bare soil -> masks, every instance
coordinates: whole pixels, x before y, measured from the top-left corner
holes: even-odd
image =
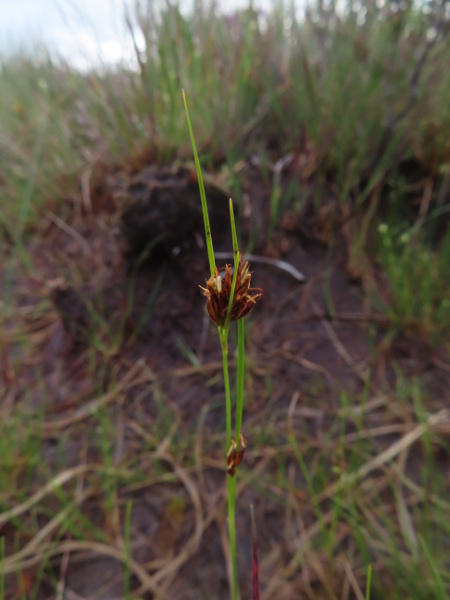
[[[133,233],[124,229],[122,215],[134,200],[133,189],[147,197],[138,173],[109,175],[102,190],[93,189],[90,205],[70,206],[56,218],[52,214],[26,247],[33,269],[18,266],[13,273],[14,322],[6,322],[3,371],[5,419],[17,409],[41,414],[44,439],[38,460],[47,466],[31,475],[31,490],[39,490],[52,475],[88,465],[63,488],[76,501],[78,514],[87,517],[105,534],[103,543],[74,515],[79,531],[51,529],[44,542],[53,541],[56,550],[41,573],[37,562],[23,565],[22,575],[7,576],[7,597],[18,597],[18,590],[37,586],[39,598],[51,598],[57,581],[65,591],[61,598],[124,598],[123,534],[127,502],[131,499],[131,589],[136,597],[178,600],[227,598],[224,445],[225,420],[220,346],[214,326],[209,322],[199,287],[209,275],[205,247],[201,247],[202,215],[196,211],[187,236],[182,226],[186,213],[175,226],[171,214],[164,244],[145,250],[141,242],[132,245]],[[336,451],[342,421],[346,436],[354,435],[363,410],[365,431],[389,424],[392,432],[373,439],[379,454],[411,428],[411,399],[396,400],[400,378],[421,380],[425,410],[431,414],[441,409],[450,385],[450,366],[443,348],[432,346],[419,331],[393,332],[387,318],[372,311],[368,279],[355,280],[343,231],[328,237],[325,220],[312,220],[305,204],[301,211],[285,210],[271,239],[267,242],[271,192],[256,168],[240,173],[244,202],[239,221],[243,248],[250,238],[253,253],[282,259],[306,274],[304,285],[273,265],[252,264],[252,285],[264,289],[264,297],[246,321],[247,376],[244,430],[249,446],[239,471],[238,528],[239,562],[242,598],[251,598],[251,532],[249,506],[253,503],[258,528],[262,599],[329,598],[329,587],[339,596],[347,578],[345,556],[355,551],[350,530],[344,521],[337,530],[341,551],[331,558],[321,547],[316,515],[306,483],[289,441],[293,433],[309,465],[326,460],[330,465],[328,481],[313,483],[324,490],[322,510],[327,516],[327,491],[346,469]],[[7,537],[6,556],[12,556],[33,539],[32,511],[22,513],[25,530],[11,520],[2,528]],[[222,208],[212,230],[218,252],[231,250],[228,220]],[[42,528],[62,509],[57,498],[47,496],[40,504],[49,510],[39,512]],[[308,536],[316,547],[315,562],[295,558]],[[414,480],[422,448],[413,446],[406,469]],[[175,198],[181,203],[187,188],[196,195],[185,171]],[[377,265],[366,256],[372,282],[378,280]],[[358,570],[355,577],[364,590],[365,572]],[[107,436],[114,446],[102,454]],[[442,455],[443,467],[449,469],[449,455]],[[108,424],[110,435],[102,437],[101,428]],[[118,470],[114,477],[106,475],[107,468]],[[334,206],[332,195],[323,205]],[[352,587],[347,598],[358,597]]]

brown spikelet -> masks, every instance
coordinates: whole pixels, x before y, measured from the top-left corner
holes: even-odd
[[[202,290],[204,295],[208,298],[207,307],[208,314],[213,322],[218,326],[223,326],[225,323],[228,307],[232,284],[233,274],[233,267],[228,264],[219,269],[215,268],[215,275],[211,277],[206,283],[206,288],[199,286]],[[248,263],[243,261],[242,255],[240,255],[239,265],[230,317],[230,320],[237,320],[247,315],[252,309],[261,297],[263,292],[260,288],[250,288],[251,278]]]

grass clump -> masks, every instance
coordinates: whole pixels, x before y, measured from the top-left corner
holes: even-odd
[[[389,283],[389,291],[381,309],[387,313],[394,328],[426,334],[432,340],[437,341],[447,336],[450,331],[449,309],[450,305],[450,290],[446,275],[450,262],[450,233],[446,234],[435,251],[424,242],[421,232],[408,229],[402,231],[397,227],[382,223],[378,228],[380,249],[379,253],[381,265]]]
[[[128,19],[135,41],[137,73],[124,65],[94,70],[83,76],[68,65],[45,55],[32,59],[22,56],[3,60],[0,74],[3,92],[2,138],[7,160],[4,169],[5,206],[19,203],[34,159],[31,151],[40,131],[45,140],[45,161],[39,164],[33,207],[39,207],[39,201],[62,195],[55,192],[63,184],[70,200],[85,169],[102,161],[139,160],[151,155],[164,159],[187,155],[179,91],[183,85],[188,95],[196,98],[198,113],[192,117],[201,154],[217,161],[260,151],[268,139],[278,153],[303,153],[309,146],[313,163],[304,169],[305,175],[317,173],[318,182],[333,173],[341,203],[366,201],[370,191],[403,160],[415,157],[435,173],[448,163],[449,150],[445,134],[449,114],[445,107],[450,82],[445,70],[450,50],[445,31],[446,17],[437,5],[428,13],[413,5],[399,11],[389,4],[381,8],[369,0],[357,6],[345,5],[342,10],[311,6],[303,14],[280,4],[266,12],[246,9],[229,16],[216,12],[212,6],[185,17],[176,5],[157,10],[149,4]]]

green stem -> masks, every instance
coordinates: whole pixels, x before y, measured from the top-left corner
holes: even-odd
[[[229,202],[234,256],[234,271],[226,317],[224,325],[218,327],[222,352],[226,408],[226,456],[230,450],[232,438],[231,432],[232,422],[232,412],[228,362],[228,337],[231,313],[239,265],[239,252],[232,202],[231,198]],[[183,89],[183,98],[188,126],[193,150],[203,212],[206,242],[207,246],[211,277],[216,277],[215,260],[204,185],[193,132],[190,120],[185,94]],[[228,519],[230,547],[232,562],[232,600],[239,600],[237,566],[235,515],[236,485],[236,477],[227,475],[228,505]],[[240,432],[242,417],[243,394],[244,358],[243,323],[239,322],[239,353],[238,376],[238,398],[240,414],[238,418]],[[239,444],[239,434],[237,438]]]
[[[223,327],[219,327],[219,334],[222,352],[223,363],[224,383],[226,407],[226,455],[231,445],[231,399],[228,364],[228,334],[229,328],[225,326]]]
[[[237,552],[236,545],[235,511],[236,491],[236,476],[231,476],[227,474],[228,510],[228,524],[231,556],[232,562],[232,575],[233,579],[232,588],[232,600],[238,600]],[[231,446],[231,398],[228,365],[228,339],[229,325],[223,327],[219,327],[219,334],[221,345],[223,361],[224,382],[226,406],[226,454]]]
[[[239,263],[239,246],[238,244],[236,228],[234,214],[232,199],[230,197],[229,201],[230,221],[232,233],[232,242],[233,246],[234,262],[235,270],[237,270]]]
[[[366,600],[370,600],[371,586],[372,569],[372,565],[370,563],[368,566],[367,576],[366,587]]]
[[[232,565],[233,580],[232,595],[232,600],[239,600],[238,583],[237,554],[236,547],[236,537],[235,514],[236,486],[236,476],[227,476],[228,504],[228,522],[230,546]]]
[[[244,393],[245,354],[244,333],[244,319],[238,319],[238,358],[237,383],[235,429],[235,440],[237,445],[239,446],[242,422],[243,415]]]
[[[237,553],[236,542],[235,510],[236,498],[236,474],[233,476],[227,475],[228,507],[228,522],[231,558],[232,562],[232,600],[238,600],[239,596],[238,585]],[[228,358],[228,350],[227,339],[230,323],[231,310],[233,301],[238,271],[239,265],[239,250],[232,201],[230,197],[229,203],[230,217],[232,235],[234,259],[234,270],[229,302],[224,330],[226,330],[224,341],[222,345],[222,352],[226,351]],[[224,364],[224,371],[227,407],[227,453],[231,445],[231,404],[228,375],[228,364],[226,376]],[[242,389],[243,387],[243,355],[239,345],[239,355],[242,359],[242,373],[239,375],[239,370],[240,364],[238,363],[238,384],[237,407],[239,402],[239,395],[240,379],[242,379]],[[240,405],[240,417],[236,414],[236,426],[239,418],[239,432],[242,419],[242,391]],[[243,346],[243,339],[241,332],[243,321],[242,319],[238,321],[239,340],[242,337],[242,348]],[[239,435],[236,435],[237,442],[239,445]]]
[[[194,157],[202,207],[204,221],[205,235],[211,276],[215,277],[215,259],[213,247],[211,230],[210,225],[207,204],[206,196],[202,174],[194,137],[193,130],[191,124],[186,98],[184,90],[182,90],[183,99],[190,136]]]
[[[231,197],[229,200],[230,220],[231,224],[233,245],[234,261],[234,269],[230,294],[226,318],[225,323],[225,327],[228,327],[230,322],[231,312],[234,296],[238,272],[239,262],[239,251],[235,224],[233,206]]]

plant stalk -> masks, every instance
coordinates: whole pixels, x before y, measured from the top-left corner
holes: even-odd
[[[227,474],[228,516],[228,524],[230,548],[232,567],[232,600],[238,600],[238,582],[237,559],[236,536],[235,518],[236,484],[236,476],[231,476]],[[231,397],[228,364],[228,339],[229,325],[223,327],[219,327],[219,334],[222,352],[226,409],[226,455],[231,447],[231,428],[232,414]]]
[[[237,323],[238,325],[238,356],[237,379],[236,406],[235,427],[235,441],[239,448],[243,414],[244,394],[245,357],[245,340],[244,319],[239,319]]]
[[[213,278],[215,274],[215,261],[209,217],[205,190],[201,168],[196,147],[195,140],[191,123],[184,89],[182,91],[183,99],[187,120],[191,142],[193,150],[196,170],[201,200],[204,223],[206,244],[211,275]]]
[[[223,363],[224,382],[226,410],[226,455],[231,445],[231,399],[228,364],[228,328],[226,325],[223,327],[219,327],[219,334],[221,346]]]
[[[235,511],[236,489],[236,474],[232,476],[227,475],[228,506],[228,525],[229,533],[230,549],[232,564],[232,600],[239,600],[238,581],[237,555],[236,540]]]

